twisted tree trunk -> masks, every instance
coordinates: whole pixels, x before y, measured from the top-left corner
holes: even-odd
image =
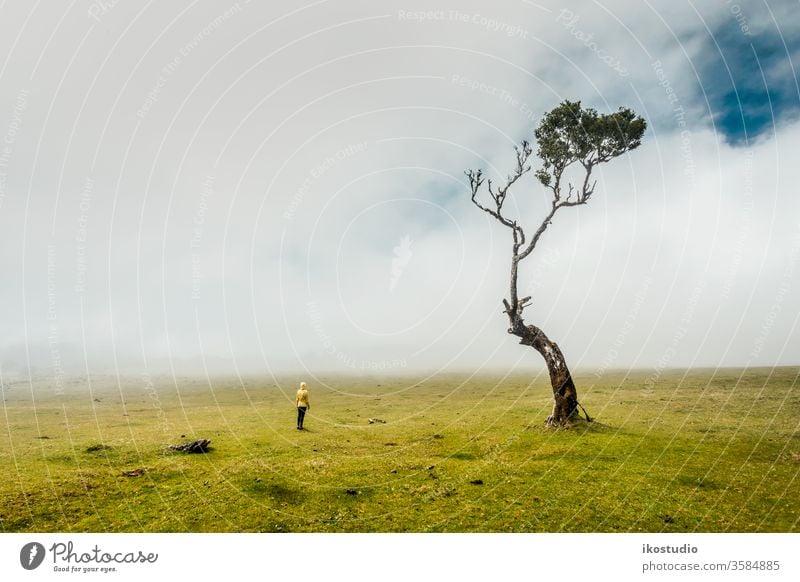
[[[538,327],[534,325],[525,325],[521,317],[512,317],[512,326],[508,332],[520,337],[520,344],[533,347],[544,359],[548,369],[554,398],[552,411],[545,424],[549,426],[562,426],[578,415],[578,401],[576,388],[562,352],[558,345],[547,337],[545,333]]]
[[[545,424],[552,427],[564,426],[578,415],[578,403],[577,391],[561,349],[538,327],[534,325],[526,325],[522,317],[522,312],[531,298],[526,297],[519,301],[517,291],[517,275],[519,260],[518,250],[519,245],[515,243],[514,256],[512,260],[510,293],[511,301],[503,301],[511,326],[507,332],[520,338],[520,344],[530,346],[536,350],[544,359],[548,369],[554,398],[553,409]],[[591,420],[587,415],[587,420]]]

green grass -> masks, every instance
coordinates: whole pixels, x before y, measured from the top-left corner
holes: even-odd
[[[639,532],[799,531],[800,510],[800,392],[797,367],[776,369],[671,371],[662,373],[653,385],[646,373],[577,374],[580,399],[598,422],[555,431],[541,427],[552,403],[544,377],[459,376],[346,378],[332,376],[309,381],[313,404],[303,432],[295,430],[293,401],[296,379],[197,380],[156,378],[149,392],[144,379],[104,377],[72,380],[62,396],[44,382],[30,383],[4,381],[0,434],[0,531],[206,532],[344,532],[465,532]],[[211,438],[213,450],[203,456],[172,452],[166,447],[195,438]],[[386,424],[367,424],[370,416],[387,420]]]

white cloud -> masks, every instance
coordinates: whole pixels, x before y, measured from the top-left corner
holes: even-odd
[[[33,16],[7,60],[0,97],[0,140],[23,88],[27,102],[8,163],[0,220],[6,242],[0,247],[3,371],[33,369],[54,370],[54,345],[65,369],[94,371],[203,370],[203,356],[211,371],[286,369],[458,368],[539,366],[538,358],[508,337],[499,302],[507,292],[509,234],[468,203],[462,170],[480,165],[498,180],[510,169],[513,142],[527,136],[541,114],[565,97],[606,110],[627,104],[652,120],[647,140],[640,150],[602,169],[596,197],[587,207],[563,210],[524,269],[520,285],[535,296],[528,316],[559,342],[573,366],[655,366],[667,357],[670,365],[796,364],[798,294],[781,290],[797,287],[797,166],[789,158],[798,147],[798,125],[787,125],[749,151],[731,148],[709,130],[693,71],[703,35],[730,14],[722,4],[699,15],[689,6],[630,10],[630,2],[584,3],[570,9],[579,19],[570,29],[552,2],[549,11],[510,1],[491,4],[436,3],[443,16],[419,22],[398,15],[428,8],[388,3],[329,2],[270,23],[298,8],[292,3],[246,4],[199,37],[225,7],[169,5],[134,18],[133,7],[123,3],[94,19],[75,11],[58,31],[53,18]],[[547,201],[532,179],[515,191],[519,214],[533,222]],[[390,289],[395,248],[405,236],[414,241],[394,288]],[[20,14],[0,22],[3,39],[28,16]],[[602,61],[609,54],[623,63],[627,76]],[[48,291],[48,247],[56,256]]]

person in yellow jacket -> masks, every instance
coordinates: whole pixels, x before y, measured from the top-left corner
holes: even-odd
[[[301,382],[300,387],[296,394],[296,405],[298,413],[297,418],[297,430],[303,430],[304,419],[306,411],[310,409],[309,392],[305,382]]]

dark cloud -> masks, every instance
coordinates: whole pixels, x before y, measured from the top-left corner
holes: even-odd
[[[738,18],[732,13],[730,18],[721,23],[706,40],[699,59],[697,97],[706,101],[714,126],[730,144],[744,145],[763,135],[772,135],[777,125],[796,118],[800,112],[800,93],[798,89],[797,71],[792,64],[800,62],[800,34],[775,20],[757,28],[742,17]]]

